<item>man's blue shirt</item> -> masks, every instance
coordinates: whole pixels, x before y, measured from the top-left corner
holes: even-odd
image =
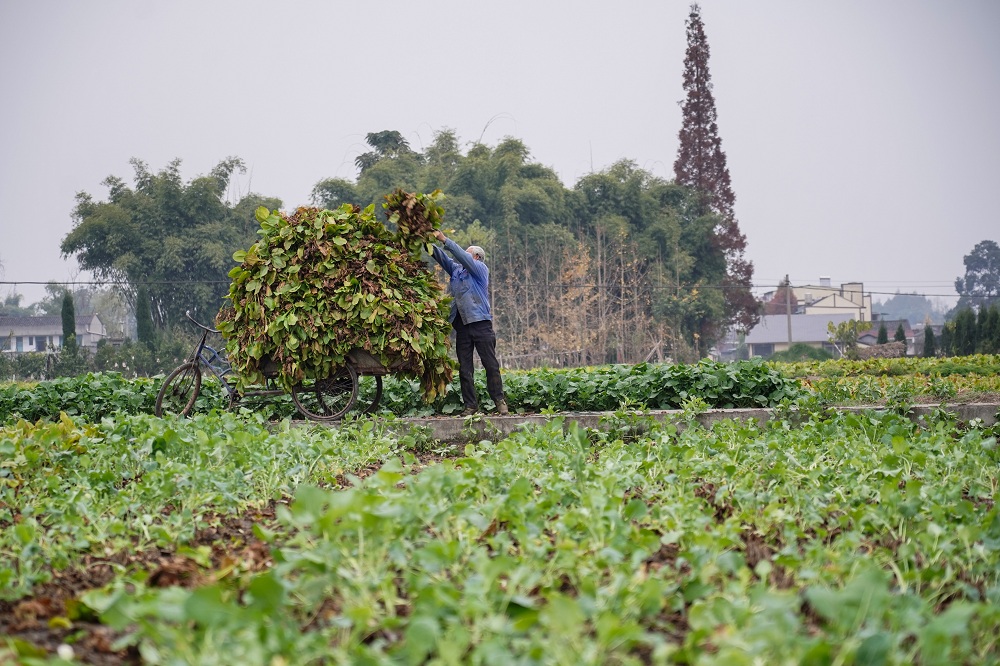
[[[477,260],[451,239],[445,239],[445,247],[457,260],[451,258],[436,244],[433,248],[433,257],[450,276],[448,291],[453,298],[449,319],[453,323],[457,314],[461,314],[461,320],[465,324],[492,319],[488,295],[489,271],[485,263]]]

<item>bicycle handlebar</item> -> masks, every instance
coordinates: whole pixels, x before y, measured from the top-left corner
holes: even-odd
[[[196,320],[192,317],[189,310],[185,311],[185,316],[197,326],[202,329],[210,333],[220,333],[220,330],[210,328],[202,324]]]

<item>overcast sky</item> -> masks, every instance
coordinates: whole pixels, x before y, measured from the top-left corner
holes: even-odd
[[[555,169],[566,186],[623,158],[669,180],[677,151],[687,0],[509,0],[503,3],[439,0],[210,0],[139,2],[132,0],[0,0],[0,265],[0,298],[16,290],[30,304],[45,294],[38,282],[88,278],[59,253],[79,190],[105,201],[104,178],[113,174],[132,184],[134,156],[158,172],[179,157],[184,181],[205,174],[227,156],[243,157],[250,170],[232,181],[235,194],[251,191],[282,199],[287,210],[309,202],[311,187],[328,176],[355,179],[354,157],[367,150],[365,134],[397,129],[418,152],[442,129],[453,129],[464,144],[480,140],[492,146],[508,135],[524,141],[533,160]],[[981,239],[1000,240],[1000,2],[993,0],[702,0],[721,136],[757,286],[773,285],[787,273],[795,283],[863,281],[878,301],[897,291],[954,295],[954,279],[964,274],[963,258]]]

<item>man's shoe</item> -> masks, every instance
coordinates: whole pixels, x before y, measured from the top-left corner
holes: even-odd
[[[465,417],[474,415],[478,412],[477,408],[470,407],[466,407],[460,414],[460,416]]]
[[[507,402],[503,400],[497,403],[497,408],[499,415],[507,415],[509,412]]]

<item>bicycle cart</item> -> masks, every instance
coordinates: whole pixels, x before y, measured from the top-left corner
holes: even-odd
[[[200,393],[203,373],[207,371],[214,375],[226,390],[230,409],[244,398],[278,396],[288,393],[276,383],[280,368],[274,361],[265,358],[261,366],[266,385],[259,389],[241,392],[231,378],[232,368],[223,349],[215,349],[207,343],[209,335],[221,333],[196,321],[187,311],[186,317],[202,330],[202,336],[192,356],[166,376],[156,399],[155,414],[172,413],[185,416],[191,412]],[[374,377],[374,387],[371,402],[362,408],[361,413],[372,413],[378,408],[382,395],[384,375],[409,370],[408,366],[400,361],[387,366],[365,350],[355,349],[348,353],[346,363],[326,378],[304,381],[291,387],[290,395],[299,412],[308,419],[320,422],[331,422],[339,420],[357,404],[359,392],[359,378],[366,376]]]

